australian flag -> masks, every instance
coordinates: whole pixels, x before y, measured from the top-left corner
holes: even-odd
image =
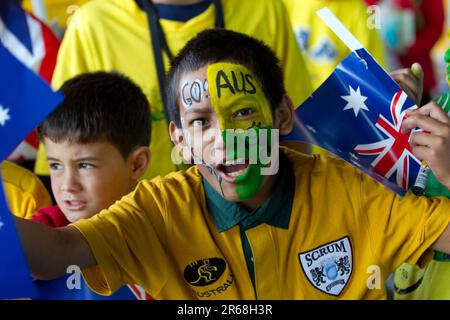
[[[36,294],[30,273],[22,249],[21,244],[15,229],[15,225],[6,203],[2,185],[0,182],[0,299],[30,298]]]
[[[57,55],[61,41],[54,34],[48,26],[31,14],[22,9],[21,5],[21,1],[13,0],[0,0],[0,43],[17,59],[47,82],[50,83],[56,63]],[[37,138],[36,131],[30,128],[29,134],[25,139],[15,150],[9,153],[8,160],[19,162],[26,160],[32,160],[36,158],[36,154],[39,144]]]
[[[401,134],[402,123],[406,116],[405,111],[410,108],[417,108],[397,84],[381,67],[365,49],[359,49],[349,54],[337,67],[333,73],[296,111],[297,119],[294,131],[283,140],[296,140],[317,145],[340,157],[358,168],[395,192],[402,195],[413,185],[418,174],[421,162],[413,155],[409,141],[410,134]]]
[[[12,150],[22,141],[24,137],[44,119],[62,100],[62,96],[53,92],[47,84],[43,82],[40,78],[15,59],[10,52],[0,45],[0,68],[2,71],[0,75],[0,135],[2,138],[2,143],[0,149],[0,160],[5,159]]]
[[[0,45],[0,93],[0,136],[2,140],[0,147],[0,161],[4,160],[9,153],[22,141],[24,137],[44,119],[62,100],[62,96],[53,92],[40,78],[22,64],[4,47]],[[13,220],[6,205],[3,190],[0,190],[0,298],[18,298],[31,297],[34,291],[29,272]]]

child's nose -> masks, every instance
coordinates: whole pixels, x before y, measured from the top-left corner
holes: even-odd
[[[78,181],[78,179],[74,173],[68,170],[69,171],[66,171],[62,179],[63,179],[60,186],[61,191],[71,192],[78,191],[82,188],[81,187]]]

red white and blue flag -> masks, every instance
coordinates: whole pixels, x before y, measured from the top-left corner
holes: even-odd
[[[410,108],[417,108],[414,104],[394,81],[381,67],[365,49],[359,49],[349,54],[337,67],[333,73],[296,111],[297,120],[295,130],[283,140],[298,140],[317,145],[325,149],[347,161],[402,196],[414,183],[420,169],[420,161],[413,155],[409,141],[411,134],[402,134],[400,129],[405,118],[405,111]]]
[[[61,95],[53,92],[45,82],[17,60],[4,46],[0,44],[0,101],[0,136],[2,140],[0,147],[0,163],[23,140],[25,136],[45,118],[63,99]],[[35,290],[25,259],[13,220],[6,205],[3,192],[0,187],[0,298],[21,298],[34,296]]]
[[[17,59],[47,82],[50,83],[56,63],[57,55],[61,41],[54,34],[48,26],[31,14],[23,10],[19,1],[13,0],[2,0],[0,3],[0,43]],[[25,160],[34,160],[39,145],[35,131],[32,127],[29,134],[25,139],[8,157],[9,160],[17,162]]]

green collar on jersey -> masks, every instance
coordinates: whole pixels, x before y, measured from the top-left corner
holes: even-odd
[[[293,202],[295,186],[295,177],[290,163],[287,157],[281,149],[279,153],[280,157],[279,175],[274,192],[270,197],[263,205],[251,212],[233,202],[227,200],[214,190],[212,186],[203,178],[203,183],[205,191],[206,203],[209,211],[219,232],[225,231],[237,225],[246,230],[254,227],[260,224],[265,223],[277,227],[287,229],[289,224]]]

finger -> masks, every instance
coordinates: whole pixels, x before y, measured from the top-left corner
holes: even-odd
[[[427,133],[421,132],[416,132],[411,135],[410,139],[410,143],[412,147],[419,146],[427,146],[429,147],[437,144],[442,138],[442,137]]]
[[[417,108],[413,114],[418,115],[430,116],[430,117],[439,121],[446,124],[450,124],[450,118],[446,112],[437,104],[435,102],[431,102],[427,104],[418,109]],[[409,114],[408,111],[407,114]]]
[[[391,77],[393,74],[406,73],[407,73],[411,70],[408,68],[400,68],[402,69],[397,69],[390,72]]]
[[[424,72],[422,67],[419,63],[415,62],[417,63],[413,63],[411,67],[411,70],[413,74],[419,81],[423,81],[424,77]]]
[[[432,134],[440,136],[446,136],[449,130],[449,126],[442,122],[429,116],[419,115],[410,116],[410,117],[403,121],[402,126],[402,132],[405,133],[415,128],[419,128],[426,131],[430,132]]]
[[[401,88],[413,102],[417,105],[419,105],[418,100],[418,96],[416,92],[414,90],[407,86],[403,84],[399,84]]]
[[[430,160],[431,159],[430,154],[430,148],[426,146],[414,146],[416,147],[412,147],[412,151],[415,156],[421,161],[426,161],[429,165],[430,163],[429,159]]]
[[[405,83],[409,85],[411,87],[418,87],[418,80],[414,75],[411,70],[407,69],[403,69],[401,70],[396,70],[392,72],[391,73],[391,77],[396,81],[400,83],[400,84],[404,82]]]
[[[413,101],[417,103],[418,94],[420,89],[419,84],[417,79],[412,73],[409,69],[404,69],[400,70],[397,70],[391,73],[392,78],[397,82],[402,89]]]

